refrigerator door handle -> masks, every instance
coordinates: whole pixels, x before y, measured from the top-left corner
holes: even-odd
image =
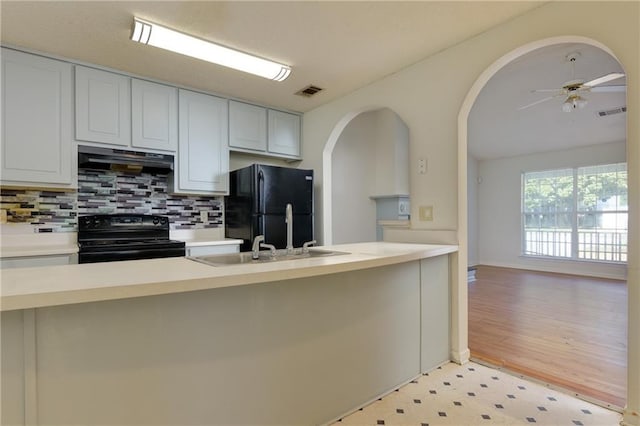
[[[258,218],[258,231],[257,235],[265,235],[264,222],[264,217],[263,215],[259,215]]]
[[[264,172],[261,170],[259,170],[258,175],[258,195],[257,193],[258,201],[257,199],[258,205],[259,213],[265,214],[264,195]]]

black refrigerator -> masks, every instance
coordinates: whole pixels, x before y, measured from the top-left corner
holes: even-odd
[[[251,251],[254,238],[259,235],[264,235],[266,244],[272,244],[279,249],[285,249],[287,241],[285,215],[287,203],[292,205],[293,221],[293,247],[301,247],[304,243],[314,239],[313,170],[308,170],[257,164],[230,172],[229,187],[229,194],[225,199],[225,234],[227,238],[242,239],[241,251]]]

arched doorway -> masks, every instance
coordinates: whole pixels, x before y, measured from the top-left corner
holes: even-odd
[[[510,64],[523,60],[523,58],[546,49],[550,50],[561,45],[573,45],[580,44],[599,49],[615,59],[615,55],[605,46],[595,41],[581,37],[566,36],[542,40],[521,47],[505,55],[489,67],[475,82],[464,101],[458,117],[459,137],[458,141],[459,157],[459,224],[461,252],[465,254],[471,253],[471,261],[477,260],[477,253],[474,249],[473,223],[470,219],[468,200],[472,183],[468,178],[468,166],[471,162],[468,153],[469,143],[471,139],[469,122],[472,109],[480,97],[482,90],[487,86],[491,86],[491,80],[504,69],[509,68]],[[461,278],[458,284],[460,290],[466,292],[467,283],[461,281],[464,276],[461,272],[467,269],[469,259],[463,259],[460,263],[459,273]],[[511,250],[520,253],[519,241]],[[522,101],[522,105],[526,106],[529,102]],[[504,156],[515,155],[507,152]],[[519,227],[520,217],[516,219]],[[624,140],[621,148],[624,150]],[[524,261],[522,268],[526,268]],[[629,327],[634,327],[630,323]]]
[[[382,207],[387,210],[391,202],[408,199],[409,195],[408,155],[409,143],[409,130],[403,120],[391,109],[383,107],[365,109],[348,114],[336,125],[323,152],[323,214],[324,244],[337,244],[380,240],[380,232],[376,226]]]

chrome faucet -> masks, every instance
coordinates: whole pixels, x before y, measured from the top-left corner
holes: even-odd
[[[269,249],[271,258],[275,258],[277,254],[276,248],[274,245],[270,244],[269,244],[264,243],[260,244],[260,247]]]
[[[259,235],[254,238],[254,239],[252,247],[252,259],[256,260],[259,259],[259,252],[261,244],[259,244],[265,240],[263,235]]]
[[[286,250],[287,254],[293,253],[293,241],[292,243],[293,237],[293,222],[292,205],[287,203],[286,208],[285,221],[287,225],[287,237]]]
[[[316,240],[312,240],[304,243],[302,249],[302,253],[305,254],[309,252],[309,247],[310,245],[314,245],[316,244]]]

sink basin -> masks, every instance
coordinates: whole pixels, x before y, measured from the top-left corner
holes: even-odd
[[[289,260],[306,259],[311,258],[350,254],[346,252],[335,251],[311,248],[308,252],[304,253],[298,248],[291,254],[287,254],[285,250],[276,250],[276,256],[272,257],[269,251],[261,251],[258,259],[252,259],[252,252],[245,252],[225,254],[203,256],[187,257],[188,259],[213,266],[220,266],[244,264],[263,263],[275,262]]]

